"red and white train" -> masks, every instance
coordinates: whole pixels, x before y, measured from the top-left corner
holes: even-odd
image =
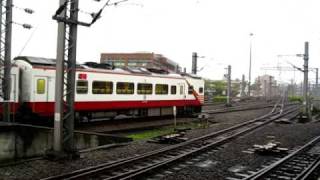
[[[157,73],[153,71],[142,68],[136,69],[110,69],[93,67],[88,65],[78,65],[76,73],[76,83],[75,106],[77,120],[96,119],[108,117],[113,118],[120,114],[124,114],[134,116],[160,116],[173,114],[173,106],[176,106],[178,114],[194,112],[200,112],[204,101],[204,80],[189,74],[171,74]],[[21,56],[14,59],[11,75],[12,80],[11,95],[11,106],[12,114],[35,115],[42,117],[53,117],[54,112],[55,80],[55,60],[37,57]]]

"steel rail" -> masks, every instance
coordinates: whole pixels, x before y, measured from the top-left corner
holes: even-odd
[[[320,142],[320,136],[318,136],[310,141],[306,144],[300,148],[293,152],[287,156],[276,162],[265,168],[246,178],[243,180],[255,180],[262,179],[267,175],[271,173],[275,170],[299,155],[309,150],[316,144]],[[316,161],[311,164],[309,168],[307,168],[302,172],[295,177],[297,178],[291,177],[291,179],[295,179],[308,178],[305,176],[309,174],[307,173],[314,168],[318,164],[320,159],[319,160],[319,156]]]
[[[251,132],[256,129],[269,123],[279,118],[279,116],[278,116],[271,119],[266,122],[248,129],[238,132],[237,133],[223,139],[216,141],[213,142],[200,148],[172,158],[160,163],[147,167],[140,169],[142,170],[137,170],[135,173],[129,172],[110,178],[106,178],[105,180],[119,179],[123,180],[132,179],[142,176],[144,174],[168,164],[189,156],[194,154],[199,153],[209,148],[213,148],[220,145],[224,144],[246,133]],[[287,112],[290,113],[293,111],[289,111],[291,112]],[[288,114],[286,113],[282,115]]]
[[[276,110],[278,106],[278,102],[274,107],[271,112],[265,115],[255,119],[223,130],[213,133],[200,137],[192,139],[183,143],[166,147],[158,150],[146,153],[139,156],[129,158],[121,160],[119,160],[115,162],[106,163],[96,166],[83,169],[79,170],[69,173],[51,177],[45,179],[61,179],[65,178],[70,179],[75,179],[80,178],[84,176],[89,176],[100,172],[108,169],[117,167],[123,165],[127,163],[141,160],[141,159],[161,154],[162,153],[174,150],[188,145],[192,146],[192,143],[194,143],[198,141],[204,141],[210,138],[216,137],[222,134],[227,133],[238,128],[242,127],[254,122],[267,118],[276,114]]]

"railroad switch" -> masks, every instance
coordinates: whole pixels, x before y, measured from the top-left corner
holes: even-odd
[[[273,155],[286,153],[288,152],[288,148],[285,148],[279,147],[280,143],[278,142],[270,142],[264,145],[259,145],[257,144],[253,145],[254,151],[255,152],[262,155]]]
[[[165,135],[159,136],[156,137],[151,140],[147,141],[150,142],[164,144],[176,144],[184,142],[188,140],[189,139],[184,137],[185,133],[186,132],[181,132],[179,133],[173,133]]]

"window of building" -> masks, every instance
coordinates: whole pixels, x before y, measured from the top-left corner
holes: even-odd
[[[184,93],[184,86],[181,85],[180,88],[180,95],[183,95]]]
[[[152,84],[139,83],[138,86],[138,94],[152,94]]]
[[[176,94],[177,90],[177,87],[173,85],[172,87],[171,85],[171,94]]]
[[[191,93],[192,95],[194,90],[193,86],[189,86],[188,91],[189,96]]]
[[[199,93],[203,93],[203,89],[204,91],[203,87],[200,87],[199,89]]]
[[[156,84],[156,94],[168,94],[168,85],[164,84]]]
[[[94,81],[92,85],[92,93],[95,94],[112,94],[113,90],[113,84],[112,82],[102,81]]]
[[[134,83],[124,82],[118,82],[117,85],[117,94],[134,94]]]
[[[88,92],[88,81],[80,80],[78,80],[76,86],[76,90],[77,94],[87,94]]]
[[[46,83],[45,79],[38,79],[37,82],[37,94],[45,94],[45,89]]]

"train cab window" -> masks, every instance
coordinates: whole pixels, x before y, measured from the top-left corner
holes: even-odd
[[[88,81],[80,80],[78,80],[76,86],[76,90],[77,94],[87,94],[88,92]]]
[[[177,93],[177,87],[175,86],[171,86],[171,94],[174,95]]]
[[[189,96],[191,94],[193,94],[194,88],[193,86],[189,86],[188,91]]]
[[[92,84],[92,93],[95,94],[112,94],[113,90],[113,84],[112,82],[102,81],[94,81]]]
[[[152,84],[138,83],[138,94],[152,94]]]
[[[117,94],[134,94],[134,83],[124,82],[118,82],[117,85]]]
[[[183,95],[184,93],[184,86],[181,85],[180,88],[180,95]]]
[[[199,89],[199,93],[201,93],[202,94],[204,89],[202,88],[204,87],[200,87]]]
[[[168,94],[168,85],[164,84],[156,84],[156,88],[155,92],[156,90],[156,94]]]
[[[37,94],[45,94],[45,88],[46,84],[44,83],[46,83],[45,79],[38,79],[37,82]]]

